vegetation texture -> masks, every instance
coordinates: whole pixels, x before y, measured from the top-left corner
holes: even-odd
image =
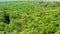
[[[0,2],[0,34],[60,34],[60,3],[59,2]],[[8,15],[8,17],[6,17],[6,15]],[[8,21],[10,21],[9,23]],[[4,16],[5,16],[5,17]],[[8,20],[9,19],[9,20]],[[4,23],[5,22],[5,23]],[[6,23],[7,22],[7,23]],[[8,24],[7,24],[8,23]]]

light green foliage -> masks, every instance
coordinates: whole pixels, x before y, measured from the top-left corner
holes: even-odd
[[[6,34],[59,34],[60,32],[60,3],[58,2],[2,2],[4,3],[0,3],[0,33],[3,34],[6,32]],[[3,23],[4,17],[3,18],[4,14],[4,10],[5,11],[9,14],[10,18],[10,23],[9,24]]]

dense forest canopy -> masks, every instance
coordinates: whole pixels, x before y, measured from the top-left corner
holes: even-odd
[[[26,2],[22,1],[21,2],[19,1],[12,2],[14,1],[10,2],[0,2],[0,34],[60,34],[60,2],[35,2],[37,1],[32,2],[30,1],[31,2],[24,1]],[[5,21],[6,22],[5,18],[6,19],[8,20],[9,19],[10,19],[10,20],[9,24],[3,22]],[[7,14],[9,18],[7,19],[6,17],[3,16],[6,16]],[[5,12],[4,13],[4,11],[5,11]]]

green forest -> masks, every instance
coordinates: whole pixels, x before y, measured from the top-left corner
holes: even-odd
[[[60,34],[60,2],[35,2],[29,1],[31,2],[24,1],[26,2],[20,1],[14,1],[16,2],[12,1],[10,2],[0,2],[0,34]],[[6,16],[7,16],[7,17],[6,18]]]

